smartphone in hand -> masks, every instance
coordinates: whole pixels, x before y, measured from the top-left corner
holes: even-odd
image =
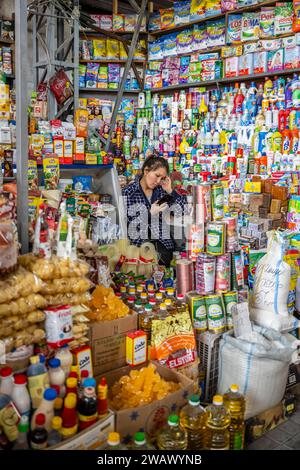
[[[168,203],[172,201],[172,196],[168,194],[165,194],[161,199],[157,201],[157,204],[160,205],[165,204],[163,203]]]

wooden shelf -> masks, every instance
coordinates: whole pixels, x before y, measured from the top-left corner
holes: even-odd
[[[80,36],[89,36],[92,38],[93,35],[96,38],[103,37],[104,34],[102,33],[91,30],[87,30],[89,31],[80,31]],[[134,31],[133,32],[117,31],[105,31],[108,33],[112,33],[116,35],[133,35]],[[144,32],[140,31],[139,35],[148,35],[148,31]]]
[[[210,16],[185,24],[176,26],[172,28],[166,29],[161,29],[158,31],[149,31],[149,34],[153,36],[159,36],[173,32],[180,31],[195,25],[204,23],[205,22],[226,17],[226,14],[235,14],[250,11],[257,10],[258,8],[275,5],[279,0],[272,0],[270,1],[264,1],[254,5],[251,5],[237,9],[233,11],[230,11]]]
[[[89,88],[79,88],[79,92],[98,93],[118,93],[119,90],[117,89],[109,89],[93,88],[95,89]],[[124,93],[129,94],[137,94],[144,90],[138,90],[124,90]]]
[[[278,76],[283,75],[287,75],[295,73],[300,73],[300,68],[295,69],[289,69],[281,70],[274,72],[267,72],[260,74],[256,74],[243,76],[224,78],[216,80],[210,81],[204,81],[192,83],[188,83],[175,85],[166,87],[149,89],[152,93],[163,92],[185,88],[205,87],[212,86],[217,86],[221,84],[225,84],[230,83],[248,81],[256,81],[261,78]]]
[[[127,60],[125,59],[111,59],[113,60],[107,59],[99,59],[97,60],[93,59],[89,60],[85,60],[81,59],[79,62],[84,64],[89,63],[102,63],[106,64],[111,63],[115,63],[126,64]],[[147,63],[147,60],[137,59],[133,59],[133,62],[136,63],[140,63],[144,64]]]

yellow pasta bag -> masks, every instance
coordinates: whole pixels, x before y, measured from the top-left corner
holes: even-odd
[[[128,55],[122,42],[119,42],[119,49],[120,59],[122,60],[126,60],[128,57]]]
[[[106,58],[107,54],[106,45],[106,41],[104,38],[102,39],[93,40],[93,50],[94,60],[97,60]]]
[[[118,59],[119,57],[119,41],[112,39],[108,39],[106,40],[107,52],[107,59]]]

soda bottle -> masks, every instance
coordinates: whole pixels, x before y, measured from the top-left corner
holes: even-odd
[[[187,450],[187,434],[186,430],[181,428],[179,425],[179,416],[172,414],[168,418],[167,426],[162,429],[158,434],[157,439],[157,446],[159,450]]]
[[[215,395],[213,398],[213,403],[206,408],[207,417],[206,424],[206,431],[204,441],[204,448],[207,450],[229,450],[229,432],[228,428],[230,424],[231,420],[230,414],[227,410],[223,403],[223,397],[219,395]]]
[[[155,449],[151,444],[147,442],[146,436],[144,432],[136,432],[134,436],[134,442],[132,446],[131,445],[131,450],[153,450]]]
[[[231,419],[229,428],[230,438],[230,450],[240,450],[244,448],[244,442],[245,426],[244,422],[245,404],[245,399],[243,395],[239,392],[239,388],[237,384],[232,384],[227,392],[223,396],[225,406],[230,413]]]
[[[117,450],[125,450],[127,449],[126,446],[122,445],[120,441],[120,434],[116,432],[112,432],[108,434],[107,445],[105,448],[105,450],[110,450],[108,451]]]
[[[187,437],[188,443],[187,448],[190,450],[199,450],[203,449],[204,445],[205,426],[206,420],[206,413],[204,408],[200,404],[200,399],[199,395],[192,395],[189,399],[188,404],[183,407],[180,412],[180,426],[187,431]]]

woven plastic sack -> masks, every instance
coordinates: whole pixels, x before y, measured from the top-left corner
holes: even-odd
[[[297,347],[297,341],[291,342],[287,335],[283,335],[274,330],[254,325],[252,335],[248,340],[233,337],[232,332],[225,333],[220,342],[219,357],[219,366],[218,393],[224,394],[233,383],[238,384],[241,392],[246,397],[246,406],[245,419],[252,417],[278,404],[283,397],[286,387],[289,365],[293,354]]]
[[[257,324],[280,331],[287,331],[297,326],[297,321],[293,316],[289,314],[287,306],[288,300],[291,272],[291,268],[287,263],[283,261],[284,251],[284,240],[282,236],[279,232],[273,231],[268,233],[268,245],[267,254],[258,262],[255,275],[252,295],[250,301],[250,318]]]

